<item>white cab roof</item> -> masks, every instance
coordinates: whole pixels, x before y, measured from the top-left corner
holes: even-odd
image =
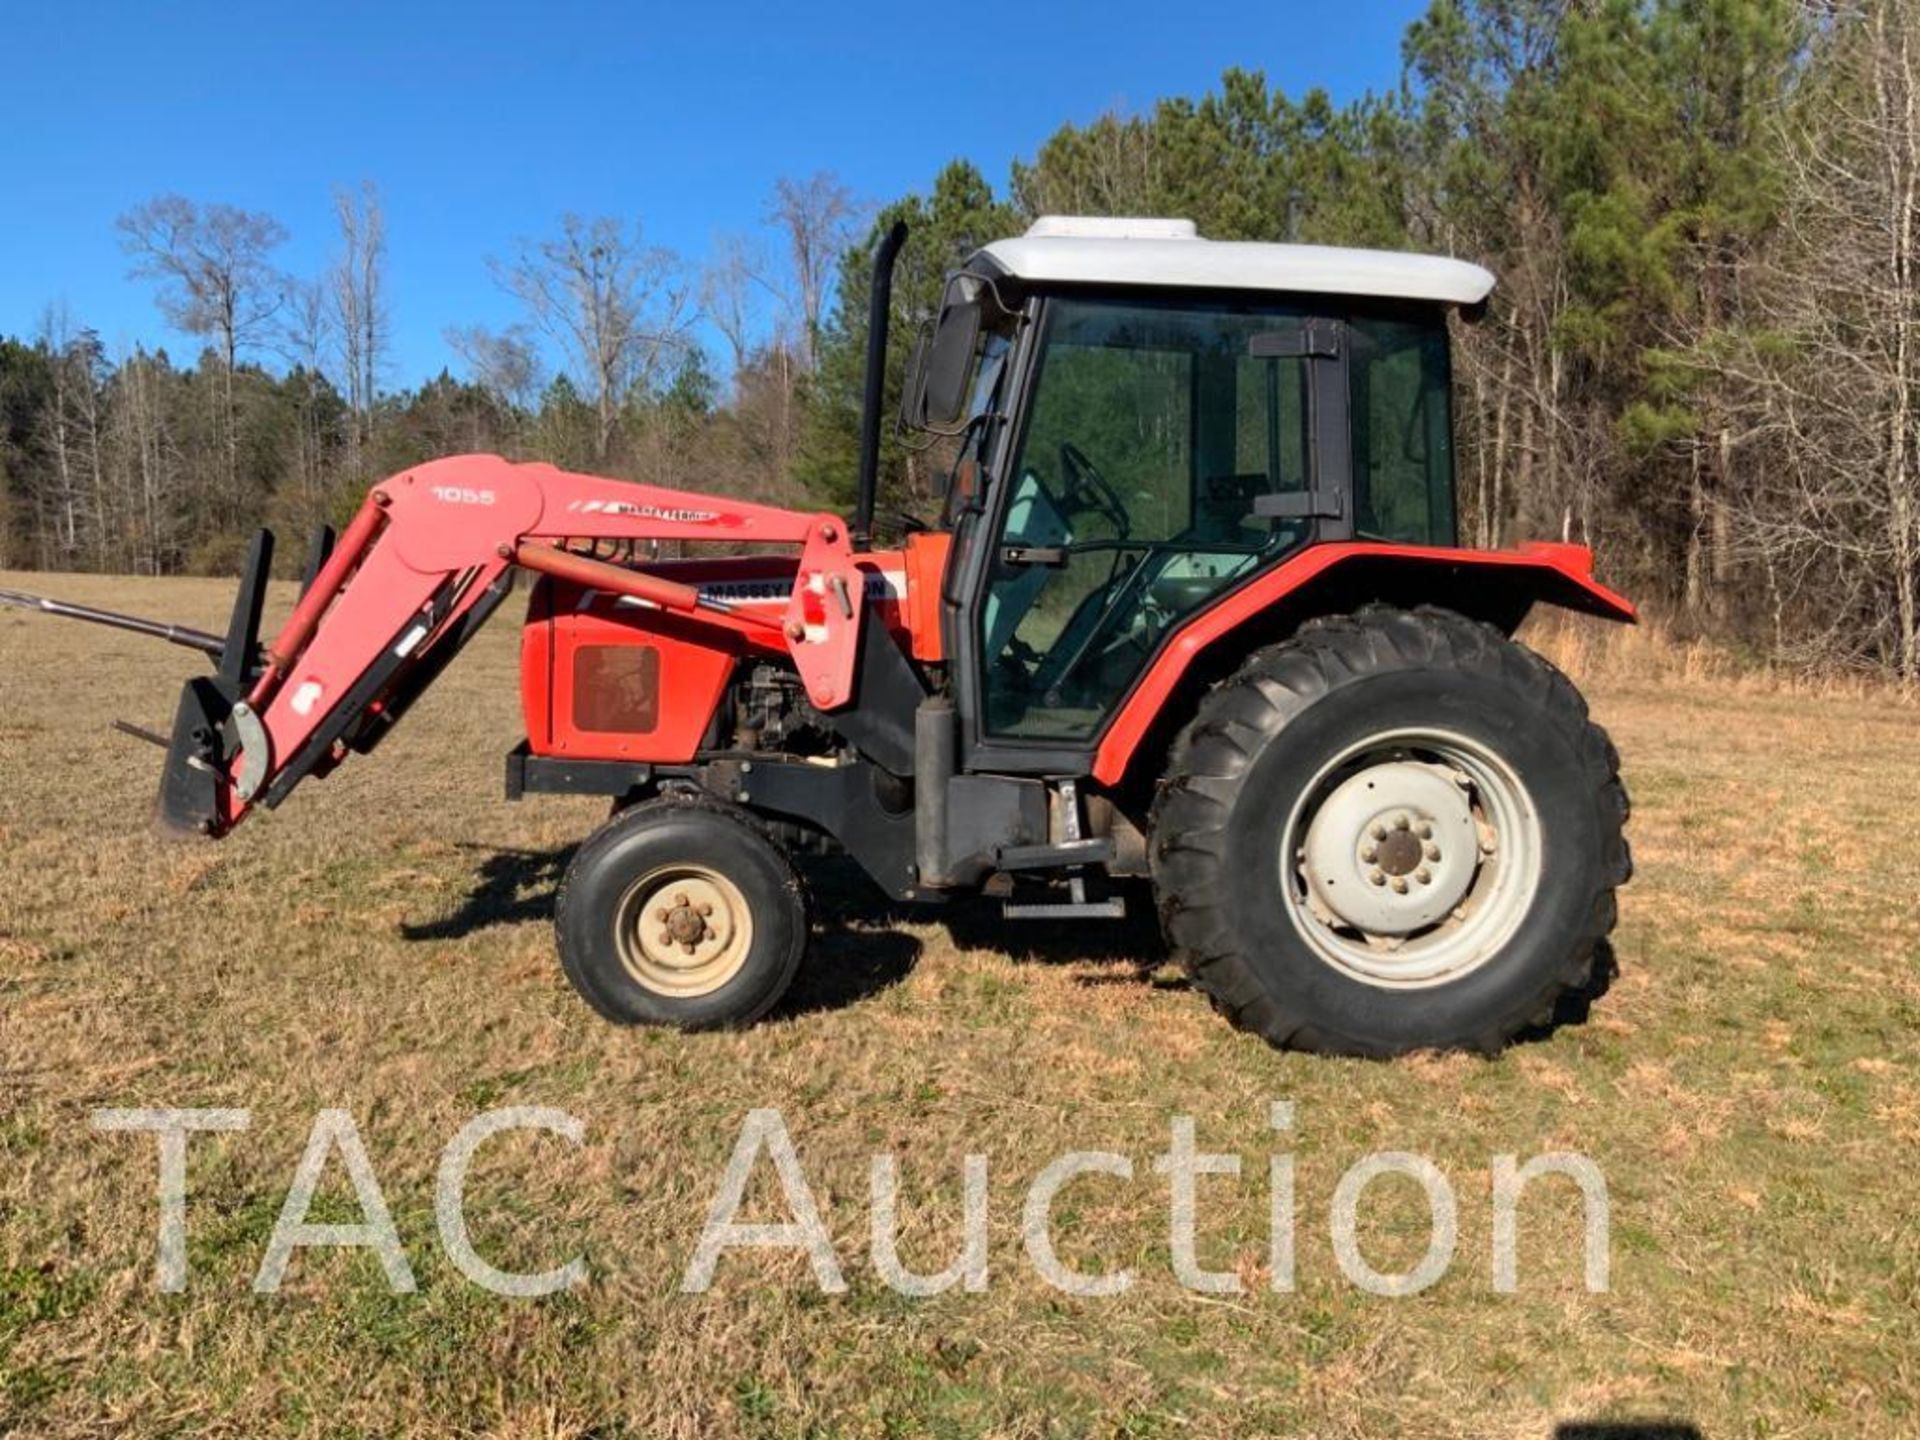
[[[1199,237],[1192,220],[1046,216],[1036,221],[1024,236],[993,242],[979,252],[1004,272],[1025,281],[1228,289],[1401,298],[1461,305],[1477,304],[1491,292],[1496,277],[1477,264],[1433,255],[1310,245],[1210,241]]]

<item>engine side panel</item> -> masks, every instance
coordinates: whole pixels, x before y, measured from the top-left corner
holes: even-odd
[[[703,746],[741,660],[787,662],[773,630],[766,640],[666,612],[640,600],[546,576],[533,587],[522,637],[521,690],[530,753],[544,756],[673,764],[691,761]],[[914,552],[874,552],[858,556],[869,616],[892,632],[903,650],[922,660],[938,657],[937,599],[945,544],[922,543]],[[757,555],[649,564],[647,572],[694,587],[737,610],[784,614],[797,568],[792,556]]]
[[[678,764],[692,759],[707,733],[738,658],[756,649],[745,637],[646,607],[624,597],[549,580],[536,584],[522,638],[522,695],[529,746],[533,755]]]

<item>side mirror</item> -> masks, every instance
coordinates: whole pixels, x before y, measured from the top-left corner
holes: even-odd
[[[981,307],[977,299],[951,302],[942,311],[921,367],[915,421],[922,429],[949,429],[964,417],[981,323]]]

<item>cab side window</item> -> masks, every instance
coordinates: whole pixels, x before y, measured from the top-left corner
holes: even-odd
[[[1453,460],[1448,347],[1444,321],[1434,318],[1417,321],[1363,317],[1350,319],[1350,413],[1356,535],[1365,539],[1445,546],[1455,544],[1456,531],[1453,498]]]

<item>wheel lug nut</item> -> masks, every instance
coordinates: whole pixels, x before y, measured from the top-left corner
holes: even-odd
[[[1376,840],[1382,840],[1386,838],[1388,833],[1387,827],[1383,824],[1379,823],[1375,823],[1370,828],[1369,835]]]
[[[1406,815],[1402,814],[1395,817],[1393,824],[1395,829],[1401,831],[1407,831],[1410,827],[1410,820]]]
[[[1426,859],[1430,861],[1438,861],[1441,857],[1441,849],[1435,844],[1429,843],[1424,848],[1424,854]]]
[[[688,955],[694,954],[696,948],[694,942],[683,942],[681,947],[684,953]]]
[[[1423,885],[1431,884],[1432,875],[1430,870],[1423,865],[1419,870],[1416,871],[1415,877],[1418,882]]]
[[[1365,863],[1371,864],[1376,860],[1378,852],[1376,846],[1369,844],[1360,849],[1360,858]]]
[[[1405,877],[1394,877],[1391,883],[1391,887],[1396,894],[1406,894],[1409,888]]]
[[[670,916],[670,911],[664,906],[657,909],[654,913],[655,920],[663,924],[667,922]]]
[[[1420,839],[1425,840],[1431,840],[1433,833],[1433,828],[1431,824],[1423,823],[1417,829],[1417,834]]]
[[[709,903],[703,903],[697,907],[699,914],[703,917],[707,917],[713,915],[713,906]]]
[[[674,938],[670,931],[663,930],[660,935],[659,941],[662,946],[671,947],[674,942]]]
[[[687,896],[683,893],[676,893],[673,898],[674,905],[678,907],[684,907],[688,905],[688,901]]]
[[[1376,868],[1369,873],[1370,882],[1376,886],[1386,885],[1387,877],[1383,871]]]

